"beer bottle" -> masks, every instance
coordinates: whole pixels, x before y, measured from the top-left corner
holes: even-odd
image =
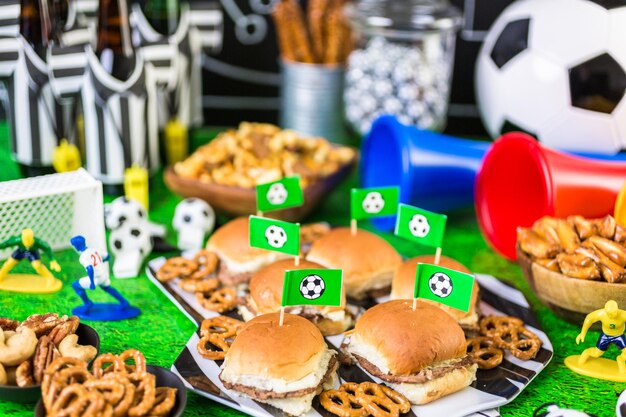
[[[135,63],[135,55],[132,43],[128,15],[127,0],[99,0],[98,21],[98,28],[96,48],[96,54],[105,70],[115,78],[119,80],[127,80],[134,69]]]
[[[34,50],[41,58],[45,60],[47,52],[47,48],[50,40],[52,29],[47,0],[21,0],[20,3],[19,31],[25,40],[31,45]]]
[[[176,31],[178,24],[180,13],[180,5],[179,0],[147,0],[144,9],[144,15],[154,30],[165,36],[172,35]]]

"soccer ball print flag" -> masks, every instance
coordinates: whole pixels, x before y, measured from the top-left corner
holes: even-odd
[[[284,209],[288,208],[301,206],[304,201],[303,192],[300,186],[300,178],[295,176],[293,177],[286,177],[280,180],[268,183],[258,185],[256,188],[257,204],[257,210],[260,214],[264,212]]]
[[[399,187],[384,187],[382,188],[373,188],[359,189],[355,188],[351,190],[351,219],[355,221],[378,217],[388,216],[392,216],[396,214],[399,200]]]
[[[300,249],[300,225],[292,223],[265,218],[257,216],[250,216],[249,226],[250,246],[268,250],[275,251],[298,257]]]
[[[465,312],[469,311],[473,287],[475,279],[473,275],[464,273],[436,265],[418,263],[416,271],[416,280],[414,290],[414,299],[420,298],[434,301]]]

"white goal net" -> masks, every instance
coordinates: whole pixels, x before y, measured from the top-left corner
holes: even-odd
[[[50,245],[54,251],[71,247],[70,238],[78,234],[85,236],[88,245],[106,253],[106,247],[104,223],[102,184],[81,168],[77,171],[16,180],[12,181],[0,182],[0,243],[13,235],[19,235],[24,228],[31,228],[37,237]],[[5,259],[12,253],[13,247],[0,251],[0,259]]]

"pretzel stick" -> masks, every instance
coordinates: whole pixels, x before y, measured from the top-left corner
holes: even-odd
[[[324,58],[324,19],[329,7],[330,0],[309,0],[307,16],[308,20],[309,31],[311,35],[312,48],[315,55],[316,62],[322,62]]]
[[[335,1],[329,9],[326,21],[326,42],[324,60],[324,64],[335,64],[339,62],[339,59],[342,45],[341,44],[343,36],[342,34],[343,30],[341,23],[342,11],[340,2]]]
[[[287,15],[288,11],[285,2],[281,1],[276,5],[272,16],[275,23],[280,51],[284,59],[291,61],[296,61],[296,54],[289,31],[289,19]]]
[[[314,63],[313,55],[301,8],[296,0],[284,0],[287,12],[288,32],[295,45],[295,50],[298,61],[304,63]]]

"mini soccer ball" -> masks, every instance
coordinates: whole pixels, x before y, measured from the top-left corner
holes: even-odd
[[[380,212],[384,208],[385,202],[382,196],[379,192],[369,192],[365,197],[362,204],[363,209],[366,213],[371,214],[375,214]]]
[[[429,282],[429,287],[432,293],[441,298],[445,298],[449,296],[453,291],[452,282],[449,277],[449,276],[441,272],[437,272],[430,277]]]
[[[266,195],[267,199],[271,204],[275,205],[279,205],[283,204],[286,200],[288,196],[288,192],[282,183],[278,183],[271,185]]]
[[[555,403],[548,403],[542,405],[538,408],[537,408],[533,414],[533,416],[538,417],[595,417],[594,415],[590,414],[580,411],[571,409],[561,408]],[[619,413],[616,416],[621,417]]]
[[[412,218],[409,223],[409,228],[411,233],[415,236],[421,238],[427,236],[430,230],[430,226],[426,217],[420,214],[415,214]]]
[[[141,204],[134,200],[129,199],[123,196],[116,199],[109,204],[105,205],[105,221],[106,227],[110,230],[114,230],[126,223],[136,225],[147,221],[147,216],[145,208]]]
[[[300,286],[300,291],[303,297],[307,299],[312,300],[319,298],[324,293],[325,287],[325,282],[320,276],[316,275],[308,275],[302,279]]]
[[[622,2],[591,0],[523,0],[513,2],[493,24],[484,42],[477,61],[476,72],[476,90],[481,116],[485,127],[494,138],[513,130],[528,132],[550,147],[572,151],[603,153],[614,153],[626,148],[626,106],[623,99],[626,88],[626,51],[623,47],[623,40],[626,35],[626,4]]]
[[[283,228],[278,226],[272,225],[267,228],[265,232],[265,236],[269,245],[275,248],[279,249],[283,247],[287,241],[287,236]]]

